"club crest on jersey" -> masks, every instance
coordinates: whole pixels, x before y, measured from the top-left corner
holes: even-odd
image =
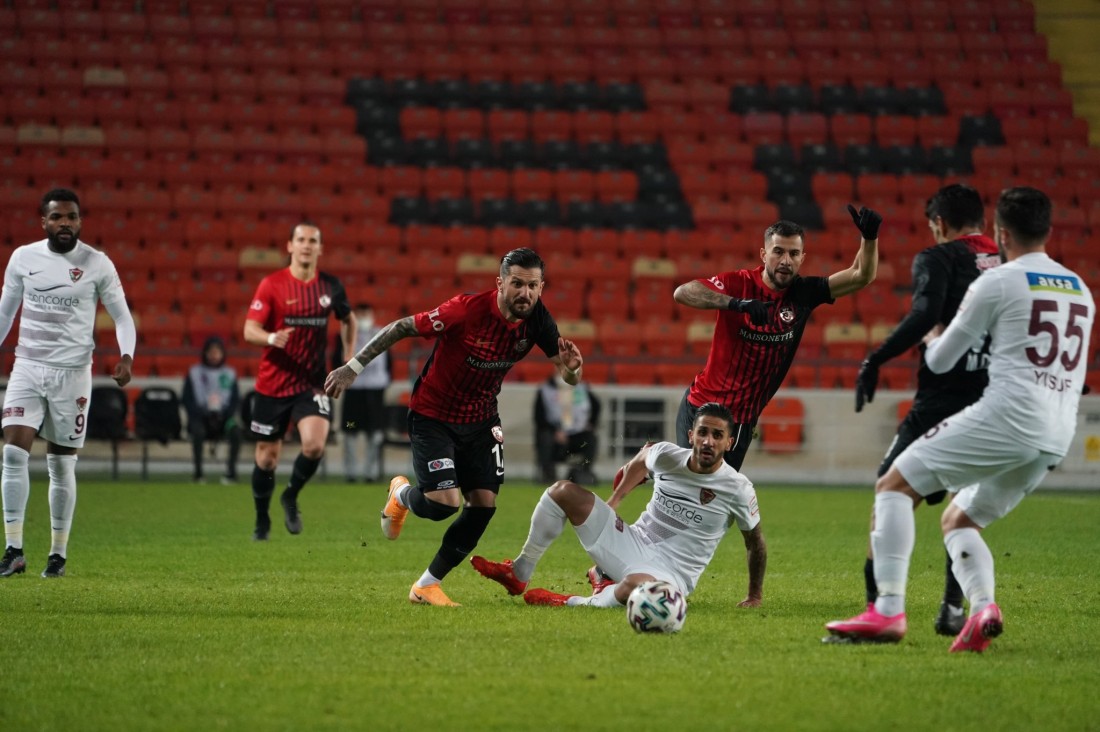
[[[503,434],[502,427],[498,425],[492,427],[491,431],[493,436],[497,442],[503,444]]]
[[[525,352],[528,348],[528,339],[524,338],[517,341],[514,346],[514,350],[517,352]]]
[[[69,274],[72,282],[74,283],[80,280],[84,274],[83,270],[77,268],[73,268],[69,270]]]
[[[319,300],[319,304],[324,308],[329,307],[332,301],[330,296],[326,294],[320,296]]]
[[[795,314],[793,309],[789,307],[785,307],[780,310],[779,315],[781,321],[785,323],[791,323],[795,318]]]
[[[262,300],[257,299],[252,302],[251,307],[252,311],[253,310],[259,311],[263,309],[264,306]]]
[[[79,411],[82,412],[85,410],[88,400],[86,397],[82,396],[75,400]]]
[[[624,532],[624,523],[621,517],[616,514],[615,527],[616,531],[620,533]]]
[[[714,490],[706,488],[700,488],[700,501],[703,505],[707,505],[715,499],[717,494]]]

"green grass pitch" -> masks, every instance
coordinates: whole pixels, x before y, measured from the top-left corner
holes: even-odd
[[[736,609],[746,590],[744,549],[736,530],[727,538],[690,600],[685,630],[674,636],[636,635],[620,610],[527,607],[464,565],[449,575],[444,587],[463,608],[413,607],[406,594],[437,548],[444,526],[410,517],[400,540],[387,543],[377,525],[385,487],[316,481],[301,496],[305,530],[299,537],[286,534],[277,505],[271,542],[253,544],[249,487],[193,486],[185,482],[81,481],[65,579],[41,580],[49,539],[44,478],[34,476],[25,531],[28,573],[0,581],[0,730],[527,730],[925,730],[1100,729],[1100,592],[1096,555],[1100,494],[1038,493],[986,533],[997,563],[998,601],[1005,613],[1005,632],[984,655],[948,655],[950,640],[935,635],[931,626],[942,588],[943,553],[936,509],[921,508],[909,589],[909,634],[899,646],[822,646],[823,622],[857,613],[863,604],[862,568],[872,490],[758,485],[769,558],[763,609]],[[502,491],[499,511],[477,551],[493,558],[513,557],[522,544],[541,487],[512,481]],[[532,585],[582,593],[587,559],[569,528],[541,563]],[[649,493],[642,487],[624,504],[623,516],[633,521]]]

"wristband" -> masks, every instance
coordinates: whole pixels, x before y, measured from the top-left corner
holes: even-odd
[[[575,377],[579,375],[582,368],[583,368],[583,364],[576,369],[577,370],[572,369],[563,363],[562,365],[564,366],[567,373]]]
[[[361,373],[365,367],[357,358],[353,357],[345,365],[350,369],[357,375]]]
[[[269,333],[268,337],[267,338],[267,344],[272,346],[275,345],[276,333],[272,332],[274,333]]]

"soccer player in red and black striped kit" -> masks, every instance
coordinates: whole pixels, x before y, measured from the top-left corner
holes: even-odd
[[[851,266],[826,277],[801,277],[798,273],[805,259],[803,228],[794,222],[779,221],[766,229],[760,254],[763,264],[754,269],[723,272],[708,279],[699,279],[680,285],[673,294],[676,301],[691,308],[719,310],[707,363],[684,394],[676,419],[676,442],[682,447],[690,447],[689,435],[698,407],[710,401],[728,406],[734,418],[735,441],[725,456],[726,462],[740,471],[760,413],[777,391],[791,365],[811,312],[818,306],[864,288],[875,279],[878,261],[877,239],[882,216],[866,207],[857,212],[852,206],[847,207],[861,233],[861,246]]]
[[[269,504],[275,488],[275,472],[281,453],[283,437],[291,423],[296,423],[302,447],[280,501],[284,511],[286,529],[293,535],[301,532],[302,524],[297,497],[322,460],[332,418],[331,400],[322,389],[325,375],[327,330],[330,314],[340,321],[340,336],[346,352],[355,346],[356,320],[343,285],[333,276],[317,270],[322,248],[321,232],[316,225],[305,221],[294,227],[287,245],[291,265],[264,278],[259,285],[244,323],[244,341],[264,348],[256,381],[250,428],[256,443],[252,488],[256,511],[255,540],[268,540],[270,528]]]
[[[988,384],[988,337],[982,348],[970,350],[951,370],[941,374],[933,373],[925,364],[923,337],[937,326],[944,326],[952,321],[971,282],[987,269],[1000,265],[1002,258],[995,241],[982,233],[985,224],[984,205],[979,192],[967,185],[953,184],[942,188],[927,201],[925,212],[935,244],[921,251],[912,262],[912,305],[910,311],[879,347],[867,356],[857,376],[855,410],[860,413],[864,404],[872,401],[877,387],[880,365],[916,347],[920,348],[918,385],[912,406],[901,424],[878,470],[878,478],[884,476],[897,458],[912,442],[947,418],[977,401]],[[937,634],[957,636],[967,620],[963,605],[963,591],[954,577],[951,556],[947,553],[944,596],[934,626]],[[869,545],[864,573],[868,606],[876,601],[878,593]],[[924,497],[926,503],[933,506],[944,500],[947,491],[940,491]]]
[[[401,318],[386,325],[345,365],[331,372],[325,381],[325,392],[335,399],[354,381],[366,364],[404,338],[415,336],[436,339],[435,347],[415,383],[410,401],[408,419],[416,486],[403,476],[393,477],[381,521],[384,536],[397,539],[409,510],[419,517],[439,521],[460,513],[444,534],[440,548],[421,578],[413,584],[408,598],[414,603],[447,606],[457,605],[441,590],[440,581],[475,548],[496,510],[495,501],[504,477],[504,438],[496,399],[507,371],[537,346],[550,359],[566,382],[574,386],[580,381],[583,358],[576,344],[561,337],[556,323],[540,299],[544,284],[545,264],[534,250],[523,248],[510,251],[502,259],[495,289],[476,294],[455,296],[432,310]]]

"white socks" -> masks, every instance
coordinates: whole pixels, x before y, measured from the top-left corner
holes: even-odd
[[[30,489],[29,472],[29,452],[10,444],[5,444],[3,448],[3,467],[0,476],[0,490],[3,500],[4,525],[6,545],[19,549],[23,549],[23,529],[25,517],[25,511]]]
[[[397,502],[403,507],[408,508],[410,503],[407,499],[408,493],[412,488],[410,484],[405,484],[404,486],[396,490],[393,495]]]
[[[947,532],[944,537],[944,542],[952,560],[952,570],[970,604],[970,612],[973,616],[995,601],[994,564],[992,554],[976,528],[962,528]]]
[[[875,529],[870,533],[874,560],[874,573],[880,596],[875,604],[876,610],[887,618],[904,612],[906,588],[909,564],[915,541],[915,523],[912,499],[904,493],[885,491],[876,494],[874,507],[875,515]]]
[[[432,585],[441,583],[441,579],[437,578],[429,571],[425,570],[421,577],[413,584],[418,587],[426,587]]]
[[[528,582],[533,574],[538,562],[550,545],[563,531],[567,518],[564,511],[549,495],[548,488],[540,498],[532,515],[528,538],[518,558],[513,562],[513,572],[520,581]]]
[[[623,607],[623,604],[619,602],[615,596],[615,592],[617,584],[608,586],[599,593],[588,597],[578,596],[570,597],[566,602],[566,606],[584,606],[610,608]]]
[[[49,476],[49,489],[48,494],[51,518],[51,546],[50,553],[66,557],[66,549],[74,513],[77,494],[75,471],[77,455],[65,455],[47,454],[47,465]]]

